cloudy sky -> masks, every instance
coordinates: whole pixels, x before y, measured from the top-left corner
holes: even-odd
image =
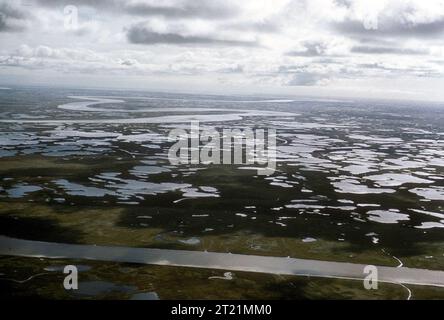
[[[27,84],[146,89],[151,90],[220,93],[251,93],[394,98],[444,100],[444,0],[241,0],[107,0],[0,0],[0,85]]]

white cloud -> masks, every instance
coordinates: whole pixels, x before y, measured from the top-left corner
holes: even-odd
[[[369,89],[373,88],[379,92],[385,91],[380,87],[381,79],[397,79],[395,88],[387,88],[387,92],[406,92],[416,80],[421,85],[426,78],[435,83],[443,82],[444,40],[444,0],[374,0],[282,0],[206,1],[202,0],[132,1],[115,0],[104,2],[88,0],[28,0],[29,6],[17,6],[16,2],[0,0],[0,80],[5,81],[11,73],[24,75],[23,82],[38,73],[43,81],[48,71],[64,73],[64,78],[81,79],[85,74],[102,79],[103,86],[107,84],[106,77],[118,74],[121,79],[137,76],[139,80],[166,77],[170,80],[161,83],[179,83],[187,90],[186,85],[216,89],[215,85],[243,87],[247,90],[257,87],[272,92],[293,92],[297,89],[308,93],[310,86],[321,90],[363,91],[350,83],[354,81]],[[73,30],[64,29],[63,6],[67,4],[78,5],[78,26]],[[115,85],[115,78],[108,83]],[[426,91],[426,86],[417,85]]]

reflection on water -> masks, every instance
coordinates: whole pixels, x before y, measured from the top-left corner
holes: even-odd
[[[174,266],[255,272],[288,275],[295,275],[334,278],[355,279],[364,279],[367,274],[363,271],[367,265],[278,257],[272,257],[192,251],[115,247],[110,247],[53,243],[14,239],[0,236],[0,254],[30,257],[61,258],[83,259]],[[386,267],[378,266],[378,281],[384,282],[438,286],[444,286],[444,272],[421,269]],[[103,291],[122,290],[132,290],[132,288],[124,287],[106,283],[88,283],[84,286],[85,294],[89,292],[95,295]],[[225,273],[224,280],[232,277],[232,273]]]
[[[159,300],[159,297],[157,293],[155,292],[146,292],[144,293],[140,293],[134,294],[131,298],[131,300]]]
[[[18,185],[14,185],[11,189],[7,190],[8,196],[12,198],[20,198],[25,196],[29,193],[35,192],[41,190],[42,188],[38,186],[35,186],[23,184],[16,184]]]

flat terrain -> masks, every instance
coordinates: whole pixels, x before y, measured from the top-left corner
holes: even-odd
[[[179,250],[293,258],[393,267],[399,266],[440,271],[444,270],[444,114],[440,105],[416,103],[303,99],[299,100],[160,94],[82,90],[13,89],[0,91],[0,235],[14,238],[56,243]],[[138,265],[115,261],[108,262],[3,256],[0,260],[0,280],[3,296],[56,298],[130,298],[139,293],[146,298],[327,298],[382,298],[405,299],[412,293],[412,298],[441,298],[444,289],[414,285],[380,284],[380,290],[365,291],[360,281],[260,274],[229,270],[188,269],[183,267]],[[188,129],[193,118],[199,120],[201,128],[226,129],[260,128],[277,130],[277,171],[269,176],[261,176],[246,165],[171,165],[167,156],[172,143],[167,137],[173,128]],[[73,296],[61,288],[63,275],[60,270],[44,271],[68,262],[85,266],[80,279],[87,282],[85,295]]]

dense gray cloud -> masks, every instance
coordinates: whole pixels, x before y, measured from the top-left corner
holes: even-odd
[[[360,0],[334,0],[335,6],[346,10],[345,18],[341,21],[337,21],[333,24],[340,32],[348,34],[357,34],[387,36],[399,36],[403,37],[416,36],[426,37],[437,36],[444,32],[444,2],[440,0],[418,1],[411,0],[397,1],[382,1],[379,3],[371,3]]]
[[[109,12],[113,12],[119,15],[123,13],[136,16],[162,16],[170,18],[193,18],[216,19],[221,19],[236,16],[239,12],[239,8],[228,4],[225,0],[213,0],[209,1],[203,0],[179,0],[172,3],[165,1],[150,2],[141,1],[109,0],[105,1],[83,0],[36,0],[38,4],[49,7],[59,7],[69,5],[82,6],[86,6]]]
[[[210,19],[220,19],[229,17],[233,17],[240,11],[235,7],[226,5],[226,2],[218,0],[207,1],[203,0],[195,0],[191,1],[187,1],[182,3],[177,6],[169,6],[155,5],[143,3],[128,4],[124,5],[125,12],[135,15],[147,16],[160,15],[167,17],[180,18],[197,18],[195,17]]]
[[[439,20],[428,22],[409,23],[401,21],[386,21],[378,22],[378,25],[374,27],[365,26],[361,21],[349,20],[342,22],[333,23],[334,29],[343,34],[355,36],[364,36],[387,37],[436,37],[442,35],[444,32],[444,18]]]
[[[428,53],[428,51],[426,50],[417,49],[403,48],[390,47],[370,46],[356,46],[352,47],[351,52],[355,53],[372,54],[386,54],[409,55],[423,55]]]
[[[175,33],[161,33],[153,31],[146,27],[137,25],[131,27],[127,32],[127,37],[130,42],[136,44],[142,44],[151,45],[156,44],[195,45],[199,44],[214,45],[237,46],[257,46],[256,42],[249,41],[231,40],[218,39],[216,38],[201,36],[188,36]]]
[[[122,0],[105,0],[107,1],[102,0],[29,0],[30,4],[33,1],[36,6],[41,6],[49,8],[58,8],[63,7],[68,5],[81,6],[86,6],[94,8],[99,8],[109,10],[114,10],[122,4]]]
[[[25,25],[27,16],[24,12],[17,8],[7,3],[0,3],[0,32],[9,32],[22,31],[25,29]]]

